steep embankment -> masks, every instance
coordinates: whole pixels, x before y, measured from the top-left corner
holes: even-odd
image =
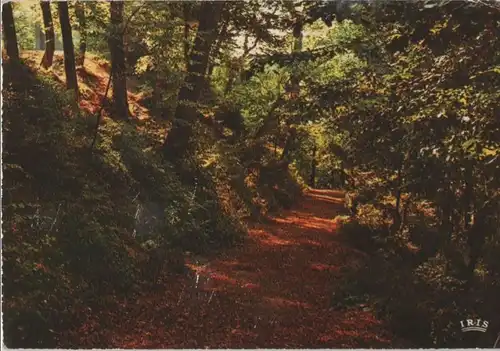
[[[77,67],[77,75],[79,90],[81,95],[79,103],[80,107],[87,112],[94,113],[98,112],[102,104],[104,95],[108,84],[110,66],[108,61],[99,58],[87,52],[84,67]],[[135,89],[137,83],[132,79],[128,79],[128,99],[130,112],[134,118],[141,120],[149,118],[150,114],[147,108],[146,108],[139,103],[143,95]],[[54,56],[54,61],[53,66],[50,71],[55,79],[63,84],[65,81],[63,57],[63,52],[56,52]],[[21,56],[30,67],[44,70],[39,65],[43,56],[43,51],[23,51]],[[112,91],[110,88],[106,97],[111,97]]]

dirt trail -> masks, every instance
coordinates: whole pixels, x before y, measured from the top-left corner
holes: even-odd
[[[106,324],[114,327],[108,330],[105,342],[109,347],[128,348],[299,348],[400,347],[372,313],[356,307],[342,312],[331,308],[331,296],[343,268],[355,261],[361,254],[349,248],[338,240],[333,219],[343,207],[343,194],[337,191],[313,190],[308,192],[297,207],[271,219],[268,223],[255,225],[251,228],[249,237],[243,245],[228,251],[201,269],[196,288],[196,275],[191,279],[167,284],[159,291],[137,301],[124,303],[120,320],[108,320]]]

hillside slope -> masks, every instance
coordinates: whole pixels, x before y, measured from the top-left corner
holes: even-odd
[[[79,89],[81,94],[81,98],[79,104],[82,109],[93,114],[97,112],[102,104],[109,78],[110,67],[109,62],[87,52],[84,67],[77,67],[77,76]],[[138,102],[144,97],[137,88],[137,83],[133,78],[129,78],[127,83],[129,90],[127,94],[129,103],[129,108],[132,116],[137,119],[141,120],[150,118],[149,110],[143,106]],[[54,57],[54,63],[50,70],[52,77],[61,83],[65,83],[63,56],[62,52],[56,51]],[[37,71],[44,70],[39,65],[43,56],[43,51],[22,51],[22,57],[28,65]],[[111,97],[112,91],[110,88],[107,95],[108,99]]]
[[[106,65],[89,58],[84,71],[78,72],[82,96],[78,108],[66,92],[61,81],[61,57],[57,57],[54,69],[48,72],[38,68],[40,54],[25,56],[26,65],[16,66],[4,59],[3,116],[3,188],[4,324],[7,346],[19,348],[70,346],[82,346],[70,336],[96,314],[118,308],[116,301],[123,298],[132,299],[148,289],[164,268],[169,272],[179,268],[178,256],[187,251],[200,254],[229,247],[241,242],[247,231],[241,217],[253,212],[259,199],[274,203],[289,202],[301,191],[290,174],[264,165],[273,176],[260,180],[257,172],[253,183],[247,180],[246,170],[237,163],[238,153],[218,144],[201,127],[197,129],[197,140],[205,151],[205,156],[213,159],[209,166],[200,166],[201,160],[186,160],[181,170],[163,160],[160,148],[165,132],[165,124],[146,117],[128,122],[104,118],[101,124],[96,146],[90,149],[95,130],[95,111],[99,110],[106,76]],[[130,92],[132,108],[145,110],[137,102],[139,94]]]

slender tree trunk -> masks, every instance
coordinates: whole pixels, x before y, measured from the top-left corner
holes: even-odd
[[[42,12],[44,25],[45,29],[45,51],[41,63],[42,67],[46,69],[52,66],[55,48],[55,36],[52,16],[50,6],[50,2],[46,1],[41,1],[40,4]]]
[[[295,127],[290,127],[290,122],[287,122],[286,124],[288,131],[287,137],[280,161],[284,166],[288,167],[290,161],[290,154],[294,147],[297,132]],[[292,50],[294,52],[301,51],[302,47],[302,26],[303,25],[299,24],[294,27],[293,35],[294,37],[294,42]],[[290,97],[294,98],[298,97],[299,91],[299,79],[293,71],[290,83],[291,88],[290,93]]]
[[[402,182],[403,161],[402,161],[397,173],[397,187],[395,197],[396,195],[396,202],[394,211],[393,216],[393,222],[391,225],[390,230],[391,234],[395,234],[398,230],[400,230],[402,222],[401,211],[401,203],[402,189],[401,189],[403,181]]]
[[[84,66],[85,57],[87,45],[87,29],[85,9],[85,4],[81,1],[77,1],[75,4],[75,14],[79,23],[80,40],[79,47],[79,54],[77,58],[77,66]]]
[[[471,284],[473,279],[476,266],[478,262],[481,257],[482,249],[484,245],[487,233],[489,230],[487,223],[488,219],[488,215],[487,208],[482,207],[476,214],[473,224],[468,231],[467,240],[469,248],[469,262],[466,269],[466,278],[469,284]]]
[[[225,86],[224,92],[226,95],[232,90],[234,81],[236,77],[235,68],[232,66],[235,66],[231,60],[230,60],[227,66],[228,68],[228,79]]]
[[[284,164],[288,165],[290,162],[290,157],[289,157],[294,145],[296,136],[296,128],[292,127],[290,127],[283,151],[281,156],[281,160]]]
[[[451,220],[452,212],[451,205],[449,204],[444,204],[442,205],[441,214],[441,226],[440,224],[442,234],[446,236],[444,238],[447,243],[451,242],[453,229],[453,225]]]
[[[267,115],[264,119],[263,123],[256,132],[253,138],[258,139],[265,135],[271,128],[273,124],[274,120],[274,113],[277,108],[283,103],[283,98],[280,96],[271,106]]]
[[[158,70],[154,70],[154,88],[152,96],[152,103],[154,111],[154,115],[157,116],[160,111],[159,112],[159,108],[161,101],[161,95],[162,97],[161,90],[161,80],[159,76]]]
[[[228,70],[228,80],[225,87],[224,93],[227,95],[232,89],[235,81],[240,71],[241,62],[242,62],[244,58],[243,55],[241,59],[230,59],[227,66]],[[248,35],[245,35],[243,49],[244,47],[244,53],[247,49],[248,45]]]
[[[303,27],[302,23],[299,22],[294,25],[293,32],[294,40],[293,45],[292,52],[301,52],[302,48],[303,35],[302,31]],[[292,76],[290,80],[290,96],[293,100],[298,97],[300,92],[300,80],[296,74],[292,73]]]
[[[404,204],[402,212],[402,224],[401,224],[404,228],[408,223],[408,216],[412,202],[412,194],[410,194]]]
[[[198,30],[193,48],[190,54],[188,70],[184,85],[180,90],[178,96],[178,104],[175,113],[172,128],[165,139],[164,146],[164,151],[167,157],[173,160],[180,160],[189,151],[192,134],[192,124],[198,115],[196,107],[191,105],[199,99],[204,83],[209,57],[211,47],[215,39],[217,26],[223,6],[223,2],[202,2]]]
[[[347,188],[347,174],[346,169],[344,163],[344,161],[341,161],[340,164],[340,182],[342,190]]]
[[[67,88],[75,91],[76,97],[78,100],[78,86],[75,65],[74,45],[73,44],[72,33],[67,2],[62,2],[58,2],[58,9],[60,22],[63,42],[64,58],[64,62],[66,78],[66,84]]]
[[[464,229],[467,230],[470,228],[471,220],[471,215],[473,199],[474,194],[473,177],[473,173],[474,171],[472,165],[467,165],[465,172],[465,187],[461,202],[462,211],[463,215]]]
[[[36,49],[45,50],[46,46],[46,38],[44,29],[38,24],[36,24],[35,27],[35,31]]]
[[[248,81],[249,77],[248,73],[244,69],[245,60],[252,50],[256,47],[260,40],[258,36],[252,45],[248,46],[248,34],[244,40],[243,53],[240,57],[234,60],[229,62],[227,66],[228,72],[228,80],[226,84],[225,90],[225,94],[228,94],[232,89],[236,80],[239,79],[239,83],[243,83]],[[221,33],[225,34],[227,31],[227,25]],[[280,85],[278,82],[278,86]]]
[[[2,24],[4,35],[4,43],[6,50],[7,54],[11,60],[19,61],[19,53],[15,26],[13,14],[12,3],[10,2],[2,5]]]
[[[311,166],[310,181],[310,185],[313,189],[315,187],[316,169],[316,158],[317,146],[315,145],[313,146],[312,155]]]
[[[216,65],[215,58],[218,54],[224,37],[226,36],[228,27],[228,21],[225,21],[222,25],[222,27],[217,36],[218,39],[212,51],[210,57],[211,55],[212,60],[210,60],[208,64],[207,75],[209,77],[211,77],[214,69]]]
[[[126,71],[125,62],[124,43],[122,30],[123,22],[123,17],[124,1],[112,1],[110,9],[112,30],[109,40],[109,47],[111,55],[111,63],[113,107],[113,114],[120,119],[128,119],[129,115],[126,82]]]
[[[397,189],[396,192],[396,202],[395,209],[397,213],[400,213],[401,202],[401,198],[402,192],[401,194],[401,189]]]

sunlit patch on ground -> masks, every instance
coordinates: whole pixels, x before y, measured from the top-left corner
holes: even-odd
[[[270,298],[272,297],[265,297],[264,300],[268,302],[274,307],[293,307],[306,308],[310,308],[311,306],[310,304],[303,302],[290,300],[288,299],[276,297]]]
[[[310,266],[312,270],[317,271],[338,272],[339,271],[339,267],[324,264],[320,263],[315,263]]]
[[[99,62],[98,58],[90,53],[86,53],[85,68],[77,67],[77,75],[79,91],[83,98],[79,100],[80,109],[95,115],[101,108],[109,77],[109,67],[103,62]],[[137,83],[129,78],[127,83],[129,89],[127,93],[131,117],[143,121],[150,118],[150,111],[139,103],[142,97],[141,93],[135,93],[131,91]],[[48,72],[58,81],[62,83],[65,82],[65,77],[63,63],[63,55],[62,51],[56,51],[54,57],[54,65]],[[23,50],[22,57],[32,64],[33,67],[38,67],[44,52],[40,50],[36,51]],[[109,88],[107,97],[110,98],[113,90]]]
[[[296,241],[302,245],[309,245],[315,247],[320,247],[323,245],[317,241],[312,240],[308,239],[306,239],[300,240],[300,239]]]
[[[249,232],[252,236],[257,238],[264,244],[272,246],[292,245],[296,245],[293,241],[289,240],[283,239],[277,236],[263,230],[253,230]]]
[[[211,273],[210,275],[211,279],[222,281],[232,284],[237,284],[237,280],[233,279],[226,275],[218,273]]]
[[[259,284],[250,283],[246,283],[241,286],[248,289],[256,289],[260,287]]]
[[[333,198],[328,196],[315,194],[316,195],[313,195],[314,198],[322,201],[329,204],[339,205],[339,206],[343,205],[344,202],[343,199],[337,198]]]

